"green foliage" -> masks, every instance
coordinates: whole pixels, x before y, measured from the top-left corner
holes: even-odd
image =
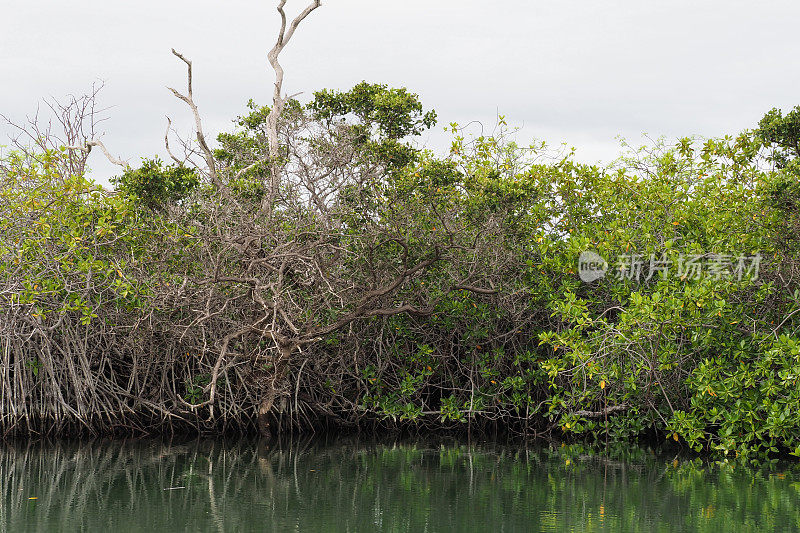
[[[774,225],[775,240],[785,254],[796,254],[798,250],[798,235],[800,235],[800,105],[785,115],[779,109],[773,109],[763,117],[756,132],[757,137],[769,148],[768,159],[775,165],[776,175],[768,190],[766,201],[773,207],[783,212],[784,217]]]
[[[62,154],[52,153],[41,157],[39,163],[13,159],[0,189],[0,202],[9,211],[0,223],[4,235],[0,240],[0,281],[17,285],[19,289],[8,295],[7,305],[25,306],[34,318],[41,321],[55,320],[63,313],[77,313],[80,323],[86,325],[98,317],[97,310],[109,299],[121,308],[132,309],[140,304],[141,284],[122,271],[144,255],[144,244],[149,236],[128,200],[121,196],[106,196],[99,187],[79,176],[61,177],[53,173]],[[86,278],[93,280],[88,286]]]
[[[800,175],[800,170],[795,161],[800,155],[800,106],[798,106],[784,116],[781,110],[775,108],[770,111],[761,119],[757,133],[762,142],[774,149],[770,156],[779,168],[786,169],[797,176]]]
[[[234,176],[229,183],[231,190],[242,198],[259,203],[265,192],[264,183],[268,182],[269,174],[268,164],[269,158],[269,145],[267,137],[266,126],[270,108],[266,106],[259,106],[251,99],[247,105],[249,112],[235,120],[237,130],[233,132],[222,132],[217,137],[220,147],[213,152],[219,163],[227,166]],[[289,100],[284,111],[284,117],[297,112],[299,104],[294,100]]]
[[[424,112],[423,107],[417,95],[410,93],[404,88],[389,88],[385,85],[363,82],[346,92],[323,90],[314,93],[314,99],[307,106],[314,118],[330,125],[337,124],[349,124],[350,134],[355,136],[363,148],[365,155],[386,165],[391,169],[400,169],[413,162],[419,151],[401,141],[405,138],[419,135],[436,124],[436,113],[432,111]]]
[[[542,165],[542,145],[523,148],[499,138],[481,137],[468,142],[457,136],[449,161],[424,159],[392,182],[400,191],[395,199],[413,214],[414,222],[434,232],[441,222],[434,213],[448,205],[466,223],[459,231],[493,220],[501,229],[487,238],[493,245],[493,263],[472,265],[507,295],[523,291],[530,296],[523,312],[514,301],[462,291],[448,292],[444,286],[461,275],[451,270],[433,272],[423,280],[428,291],[440,290],[435,313],[424,319],[394,317],[389,328],[394,347],[392,375],[375,373],[367,407],[394,417],[411,403],[419,413],[437,411],[442,423],[463,423],[477,419],[501,419],[512,425],[544,417],[550,430],[568,437],[625,443],[647,432],[680,441],[695,449],[760,457],[796,451],[797,414],[795,377],[798,369],[790,348],[780,349],[765,340],[782,320],[782,328],[794,323],[794,304],[772,280],[780,265],[767,260],[778,253],[773,228],[785,217],[766,200],[780,177],[761,170],[757,162],[759,140],[747,134],[699,143],[690,138],[644,151],[631,149],[612,167],[605,169],[573,163],[568,155]],[[740,279],[720,274],[696,278],[678,273],[678,266],[690,255],[717,254],[729,261],[729,273],[735,266],[732,258],[759,255],[764,260],[759,278],[751,271]],[[577,276],[578,255],[590,249],[610,260],[611,269],[605,279],[586,285]],[[640,282],[619,276],[618,257],[639,253],[644,263]],[[402,356],[420,344],[433,350],[432,371],[419,373],[420,363]],[[646,276],[650,260],[671,264],[671,275]],[[427,212],[423,198],[437,206]],[[781,343],[794,343],[789,332]]]
[[[776,341],[764,343],[764,347],[757,350],[759,357],[752,357],[753,347],[744,346],[713,359],[704,359],[687,382],[693,392],[689,410],[676,412],[672,426],[676,433],[685,437],[689,445],[699,450],[704,446],[743,457],[776,454],[780,448],[800,457],[800,420],[797,415],[800,404],[797,381],[800,372],[798,339],[783,334]]]
[[[191,380],[186,383],[185,387],[186,391],[183,398],[188,402],[196,404],[202,401],[204,394],[204,387],[209,384],[211,377],[207,374],[203,374],[196,376]]]
[[[113,181],[119,191],[134,198],[138,203],[152,210],[160,210],[185,198],[199,185],[199,179],[195,170],[181,165],[169,165],[165,167],[160,159],[157,157],[153,159],[143,159],[141,167],[127,170]]]
[[[418,135],[436,124],[436,115],[434,111],[423,112],[423,107],[417,95],[410,93],[404,88],[390,90],[386,85],[363,82],[346,92],[323,90],[314,93],[314,99],[307,107],[314,112],[315,118],[327,121],[342,120],[349,115],[354,115],[362,126],[376,129],[378,139],[397,140],[405,137]]]

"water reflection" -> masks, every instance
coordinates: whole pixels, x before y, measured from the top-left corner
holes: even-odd
[[[0,531],[398,531],[725,531],[800,530],[800,477],[793,467],[771,472],[662,457],[643,450],[631,450],[612,459],[586,453],[578,447],[547,447],[414,443],[381,444],[351,440],[335,443],[308,441],[268,445],[252,441],[205,441],[179,445],[151,442],[0,444]]]

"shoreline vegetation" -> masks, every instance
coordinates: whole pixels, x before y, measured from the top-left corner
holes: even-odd
[[[144,158],[136,168],[112,156],[97,138],[96,93],[52,105],[60,131],[33,122],[19,126],[22,135],[0,160],[0,436],[255,432],[273,436],[324,428],[399,427],[414,431],[503,431],[513,435],[620,443],[647,436],[696,450],[761,461],[788,454],[800,456],[800,301],[798,239],[800,228],[800,110],[769,112],[754,130],[721,139],[658,141],[640,149],[623,145],[620,159],[604,167],[577,163],[569,151],[519,145],[502,116],[492,135],[468,136],[464,128],[451,123],[452,147],[445,155],[419,149],[413,140],[437,122],[412,92],[364,82],[347,91],[321,90],[306,102],[282,97],[282,68],[271,107],[251,103],[232,131],[220,134],[211,149],[192,96],[192,62],[175,52],[188,68],[188,92],[174,91],[196,118],[196,139],[167,143],[170,161]],[[94,148],[122,167],[111,192],[87,177],[87,159]],[[283,31],[270,57],[273,64],[308,10]],[[592,273],[604,274],[583,282],[582,256],[593,253]]]

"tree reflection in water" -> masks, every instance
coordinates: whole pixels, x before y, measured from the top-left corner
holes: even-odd
[[[74,443],[7,443],[0,446],[0,530],[5,531],[271,531],[650,531],[721,531],[800,530],[800,473],[793,464],[771,472],[658,455],[640,448],[606,455],[593,454],[579,446],[549,447],[407,441],[391,443],[349,439],[334,443],[308,440],[274,443],[251,441],[201,441],[177,444],[150,441]]]

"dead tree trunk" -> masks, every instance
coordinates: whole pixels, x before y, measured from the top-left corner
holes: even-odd
[[[287,18],[284,8],[288,0],[281,0],[277,9],[281,17],[281,26],[276,43],[268,54],[268,60],[275,73],[275,78],[273,98],[273,104],[267,119],[267,130],[269,146],[270,166],[270,173],[269,194],[265,197],[262,211],[269,213],[279,188],[282,170],[281,157],[279,145],[278,123],[285,106],[285,99],[282,93],[283,88],[284,72],[283,68],[279,61],[279,55],[290,41],[299,25],[307,16],[321,5],[321,0],[316,0],[309,5],[287,26]]]

